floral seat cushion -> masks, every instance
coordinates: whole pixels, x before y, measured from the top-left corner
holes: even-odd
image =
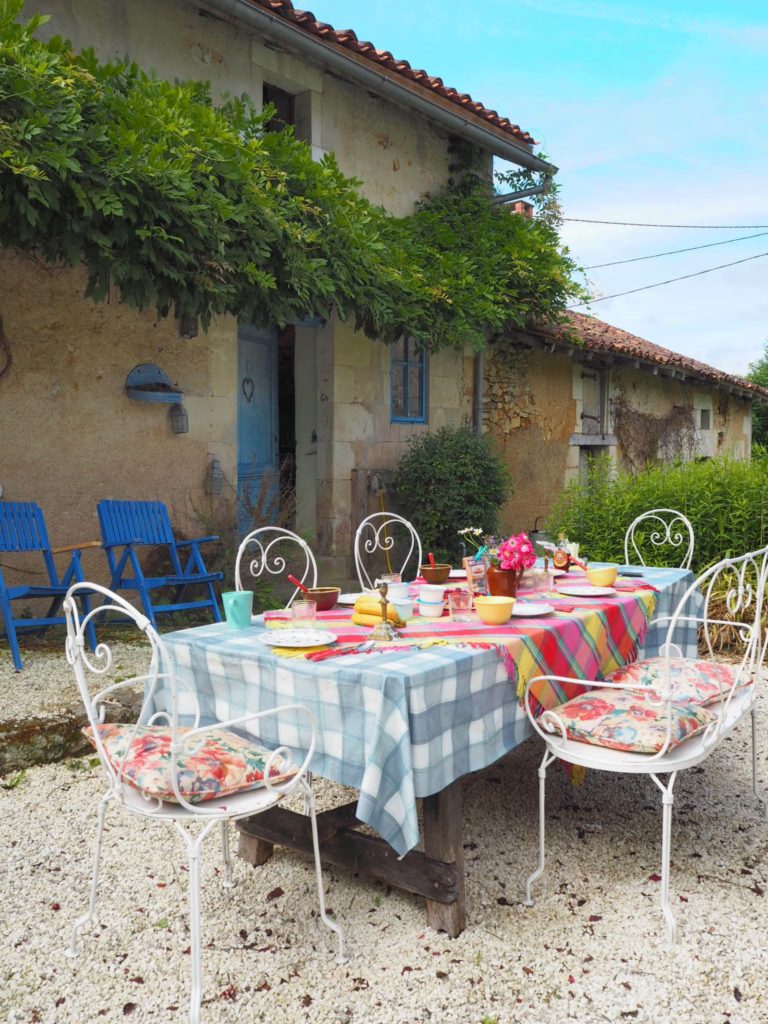
[[[183,797],[191,803],[206,801],[263,786],[267,760],[271,753],[230,731],[222,729],[205,733],[189,743],[189,752],[183,751],[177,761],[179,789]],[[167,726],[138,726],[120,723],[99,725],[99,730],[103,746],[113,768],[145,795],[176,803],[172,782],[172,764],[170,750],[171,732]],[[271,765],[270,782],[280,782],[294,775],[297,770],[278,754]],[[91,743],[96,746],[91,727],[82,730]],[[180,738],[190,729],[178,729]]]
[[[653,754],[661,749],[665,741],[667,726],[667,706],[671,708],[672,726],[669,750],[702,731],[716,719],[712,713],[700,705],[675,703],[653,707],[644,699],[642,693],[609,689],[598,689],[582,694],[552,710],[564,724],[568,739],[628,752]],[[543,718],[542,725],[548,732],[559,732],[553,719]]]
[[[737,689],[751,684],[753,680],[745,673],[738,679],[738,666],[707,661],[682,658],[671,658],[669,663],[673,697],[676,702],[705,705],[714,703],[726,696],[736,681]],[[662,657],[654,657],[627,665],[610,675],[608,680],[637,689],[654,689],[658,693],[662,692],[666,678],[666,660]]]

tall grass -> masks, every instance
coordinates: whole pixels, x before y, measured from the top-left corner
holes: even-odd
[[[751,463],[727,458],[650,468],[635,475],[615,472],[612,461],[605,456],[592,460],[585,484],[573,483],[562,492],[548,518],[547,527],[555,535],[562,533],[581,544],[581,553],[590,560],[624,561],[624,538],[627,528],[637,515],[656,507],[667,507],[683,512],[691,521],[695,531],[694,572],[726,556],[742,554],[766,545],[768,510],[768,451],[756,448]],[[680,549],[651,547],[645,561],[660,565],[679,564]]]

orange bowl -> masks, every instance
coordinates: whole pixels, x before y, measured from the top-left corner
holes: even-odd
[[[332,609],[336,604],[341,592],[340,587],[318,587],[309,589],[306,595],[301,595],[315,602],[317,606],[317,611],[324,611]]]

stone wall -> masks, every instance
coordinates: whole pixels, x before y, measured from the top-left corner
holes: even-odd
[[[505,531],[533,530],[535,517],[545,515],[563,485],[569,448],[568,440],[574,429],[574,405],[571,386],[572,361],[568,356],[541,352],[502,338],[493,344],[486,359],[485,374],[484,429],[492,434],[500,446],[512,477],[514,493],[502,510],[501,525]]]
[[[693,457],[729,454],[736,458],[749,458],[751,441],[751,403],[701,381],[674,379],[626,365],[609,367],[607,378],[607,414],[602,444],[582,447],[574,440],[584,429],[582,418],[582,371],[593,371],[597,363],[557,352],[551,354],[504,338],[491,346],[485,364],[484,429],[498,441],[511,474],[515,492],[502,511],[503,530],[533,529],[536,517],[545,517],[563,486],[583,471],[587,455],[603,450],[623,464],[622,451],[613,434],[614,425],[610,413],[611,401],[621,394],[633,408],[662,418],[675,406],[689,407],[697,427]],[[710,427],[702,429],[708,410]]]
[[[203,484],[212,456],[220,458],[231,499],[237,480],[237,325],[226,317],[193,340],[181,339],[176,323],[121,307],[117,295],[98,307],[82,297],[86,280],[82,271],[44,268],[6,253],[0,264],[0,308],[14,350],[13,373],[0,383],[0,480],[7,499],[34,498],[48,513],[55,544],[96,536],[95,503],[101,497],[163,498],[181,527],[195,529],[193,510],[211,505]],[[316,156],[333,150],[343,171],[362,180],[362,193],[399,216],[410,212],[424,193],[444,185],[449,170],[448,135],[411,110],[383,100],[244,28],[210,16],[183,0],[134,0],[129,4],[88,0],[49,0],[44,10],[52,17],[40,35],[64,34],[79,49],[90,45],[103,60],[127,55],[160,76],[209,80],[215,94],[247,92],[259,107],[265,81],[294,93],[298,136],[309,142]],[[468,355],[443,354],[429,359],[429,419],[426,426],[389,423],[389,349],[354,332],[350,326],[333,321],[320,328],[297,328],[295,354],[298,526],[338,572],[351,568],[351,470],[390,471],[411,435],[471,416],[472,361]],[[131,402],[122,391],[127,373],[137,362],[157,362],[181,388],[189,418],[189,435],[172,434],[166,407]]]

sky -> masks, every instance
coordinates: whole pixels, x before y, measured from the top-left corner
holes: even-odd
[[[768,4],[763,0],[644,0],[366,0],[296,0],[295,7],[311,8],[317,19],[357,34],[492,108],[530,132],[558,170],[565,217],[685,225],[764,225],[762,237],[671,256],[586,272],[596,295],[606,296],[768,252]],[[585,311],[648,340],[739,375],[762,356],[768,336],[768,255],[742,264],[639,293],[592,303]],[[761,233],[759,228],[708,230],[623,227],[565,221],[561,236],[580,266],[586,267]]]

